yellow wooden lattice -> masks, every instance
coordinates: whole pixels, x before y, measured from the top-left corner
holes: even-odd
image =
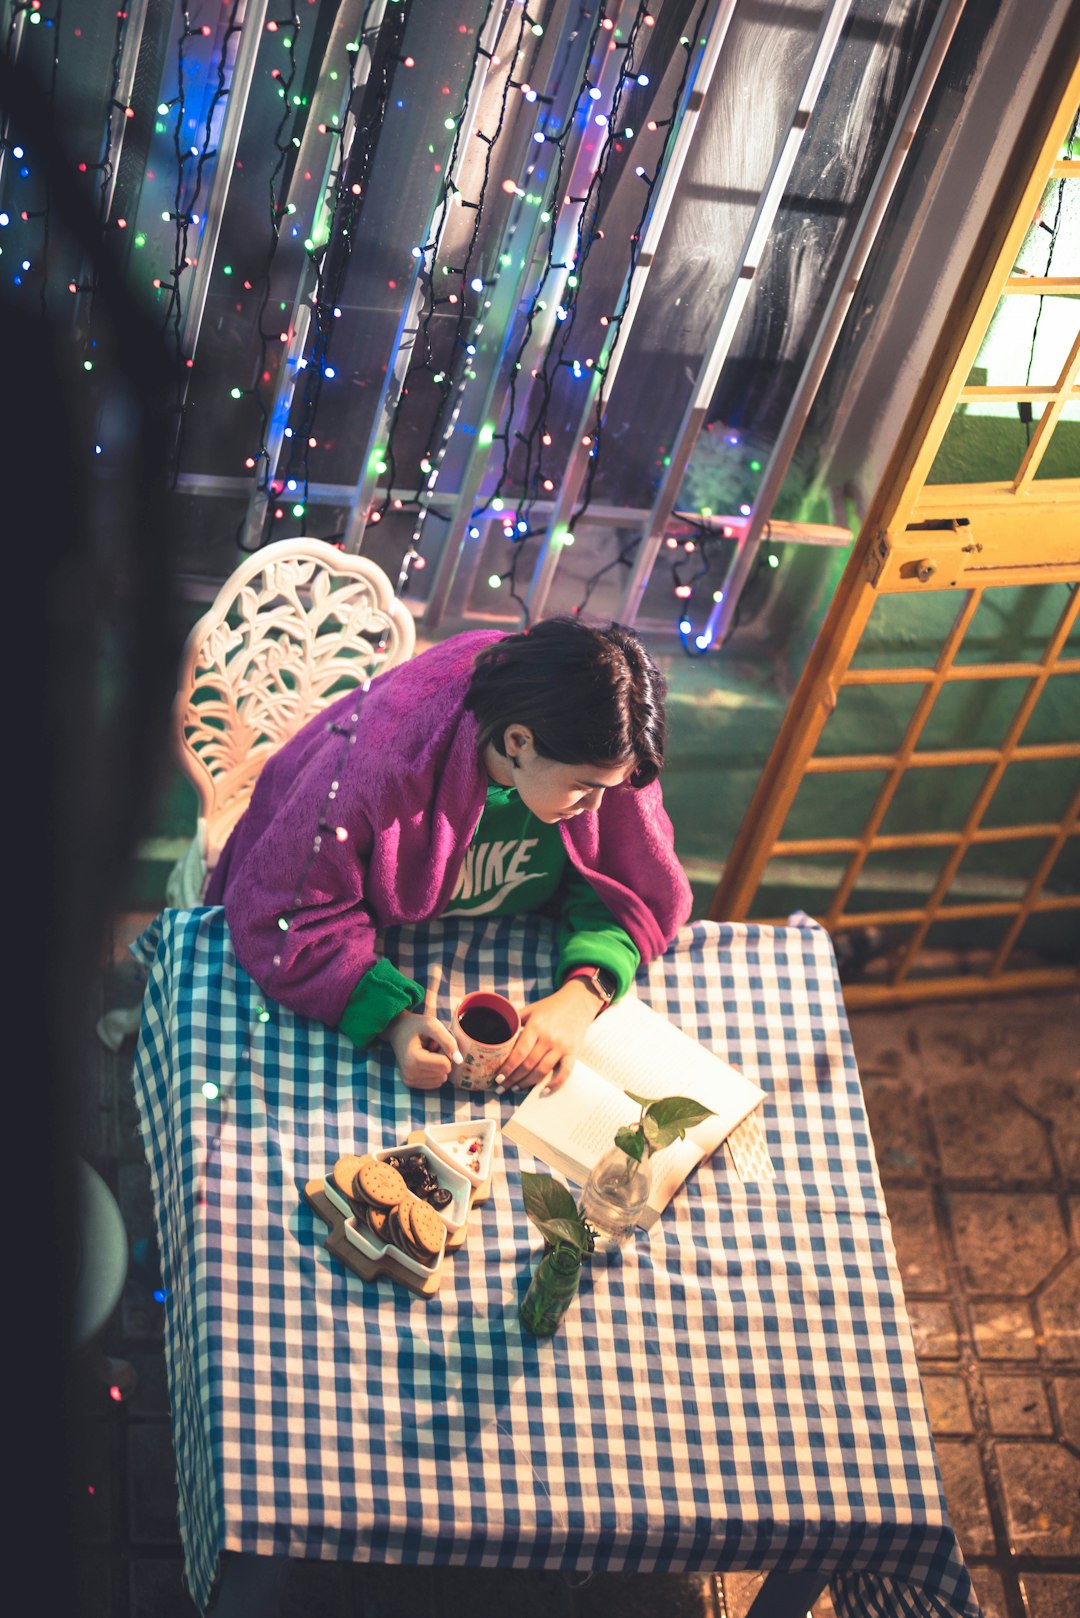
[[[1080,293],[1077,277],[1025,275],[1017,262],[1048,184],[1080,185],[1080,162],[1063,151],[1080,105],[1080,63],[1060,65],[1033,139],[970,271],[929,371],[908,431],[882,480],[710,905],[711,919],[746,918],[771,861],[828,857],[837,877],[817,916],[835,936],[849,929],[885,928],[892,946],[883,978],[849,985],[849,1004],[1080,985],[1077,966],[1016,961],[1017,944],[1032,917],[1061,911],[1080,912],[1080,893],[1046,891],[1046,883],[1068,840],[1080,830],[1080,766],[1062,811],[986,819],[1006,772],[1080,760],[1080,714],[1065,741],[1026,740],[1029,722],[1050,681],[1080,673],[1075,639],[1080,593],[1080,467],[1047,463],[1056,430],[1080,403],[1080,331],[1055,355],[1056,377],[988,383],[972,372],[995,313],[1007,319],[1017,299],[1075,299]],[[1029,406],[1032,428],[1013,476],[993,482],[934,482],[934,466],[951,423],[968,405],[999,403]],[[972,657],[969,631],[989,593],[1009,585],[1044,592],[1047,585],[1060,588],[1060,607],[1037,655],[1011,660]],[[954,591],[957,609],[940,631],[934,654],[880,668],[858,654],[872,611],[885,597],[930,597]],[[996,681],[1001,699],[1015,688],[1016,698],[1003,734],[993,746],[927,746],[926,733],[944,694],[959,681]],[[828,724],[843,692],[917,688],[899,744],[857,754],[830,751]],[[866,819],[855,835],[784,837],[797,794],[814,776],[881,777]],[[889,813],[917,771],[928,769],[982,771],[962,824],[946,830],[929,811],[918,828],[889,831]],[[965,901],[956,876],[970,850],[1027,841],[1044,845],[1027,882],[1011,897]],[[872,906],[868,860],[938,849],[944,860],[929,892],[910,905]],[[984,921],[989,935],[964,972],[936,970],[926,940],[937,923]]]

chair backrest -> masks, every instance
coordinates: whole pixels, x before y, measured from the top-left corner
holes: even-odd
[[[415,645],[415,626],[409,610],[395,598],[387,575],[367,558],[344,553],[319,539],[303,537],[276,542],[249,556],[225,582],[209,610],[191,630],[186,643],[173,712],[173,748],[178,761],[195,786],[200,802],[199,842],[205,872],[211,870],[231,830],[243,812],[262,766],[315,712],[371,675],[410,658]]]

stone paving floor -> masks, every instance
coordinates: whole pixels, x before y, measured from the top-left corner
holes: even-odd
[[[1080,998],[1060,995],[858,1012],[852,1026],[947,1498],[987,1618],[1079,1618],[1080,1600]],[[196,1610],[183,1589],[160,1311],[143,1276],[133,1271],[102,1348],[134,1369],[138,1385],[127,1400],[113,1401],[97,1361],[84,1365],[75,1463],[82,1612],[89,1618],[193,1618]],[[313,1618],[490,1618],[512,1607],[520,1618],[743,1618],[759,1580],[753,1575],[639,1579],[607,1576],[572,1583],[559,1576],[370,1568],[304,1563],[290,1571],[283,1613]],[[151,1200],[130,1085],[131,1040],[114,1056],[93,1040],[80,1101],[79,1148],[117,1195],[131,1243],[153,1235]],[[132,970],[121,961],[101,974],[102,1005],[129,1004],[139,994]],[[116,927],[121,944],[138,929],[131,918]],[[831,1618],[831,1603],[824,1596],[814,1618]]]

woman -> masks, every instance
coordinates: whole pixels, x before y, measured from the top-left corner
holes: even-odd
[[[365,696],[353,692],[320,713],[268,762],[211,878],[206,902],[224,904],[237,958],[263,991],[293,1010],[338,1028],[362,1049],[381,1035],[391,1043],[406,1085],[426,1090],[443,1084],[457,1052],[451,1031],[424,1007],[424,989],[376,953],[376,929],[454,914],[509,914],[554,907],[559,919],[557,989],[523,1008],[521,1030],[504,1068],[508,1088],[564,1079],[595,1016],[628,989],[640,960],[658,956],[690,913],[691,891],[676,858],[659,786],[665,736],[664,679],[635,636],[617,627],[592,629],[575,618],[554,618],[515,636],[480,630],[454,637],[376,678]]]

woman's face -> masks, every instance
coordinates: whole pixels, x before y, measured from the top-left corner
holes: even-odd
[[[524,804],[543,822],[553,824],[599,808],[605,791],[623,784],[635,772],[636,760],[620,765],[566,764],[545,758],[537,753],[530,728],[523,725],[510,725],[504,733],[505,758],[489,744],[484,755],[489,774],[500,784],[514,786]]]

